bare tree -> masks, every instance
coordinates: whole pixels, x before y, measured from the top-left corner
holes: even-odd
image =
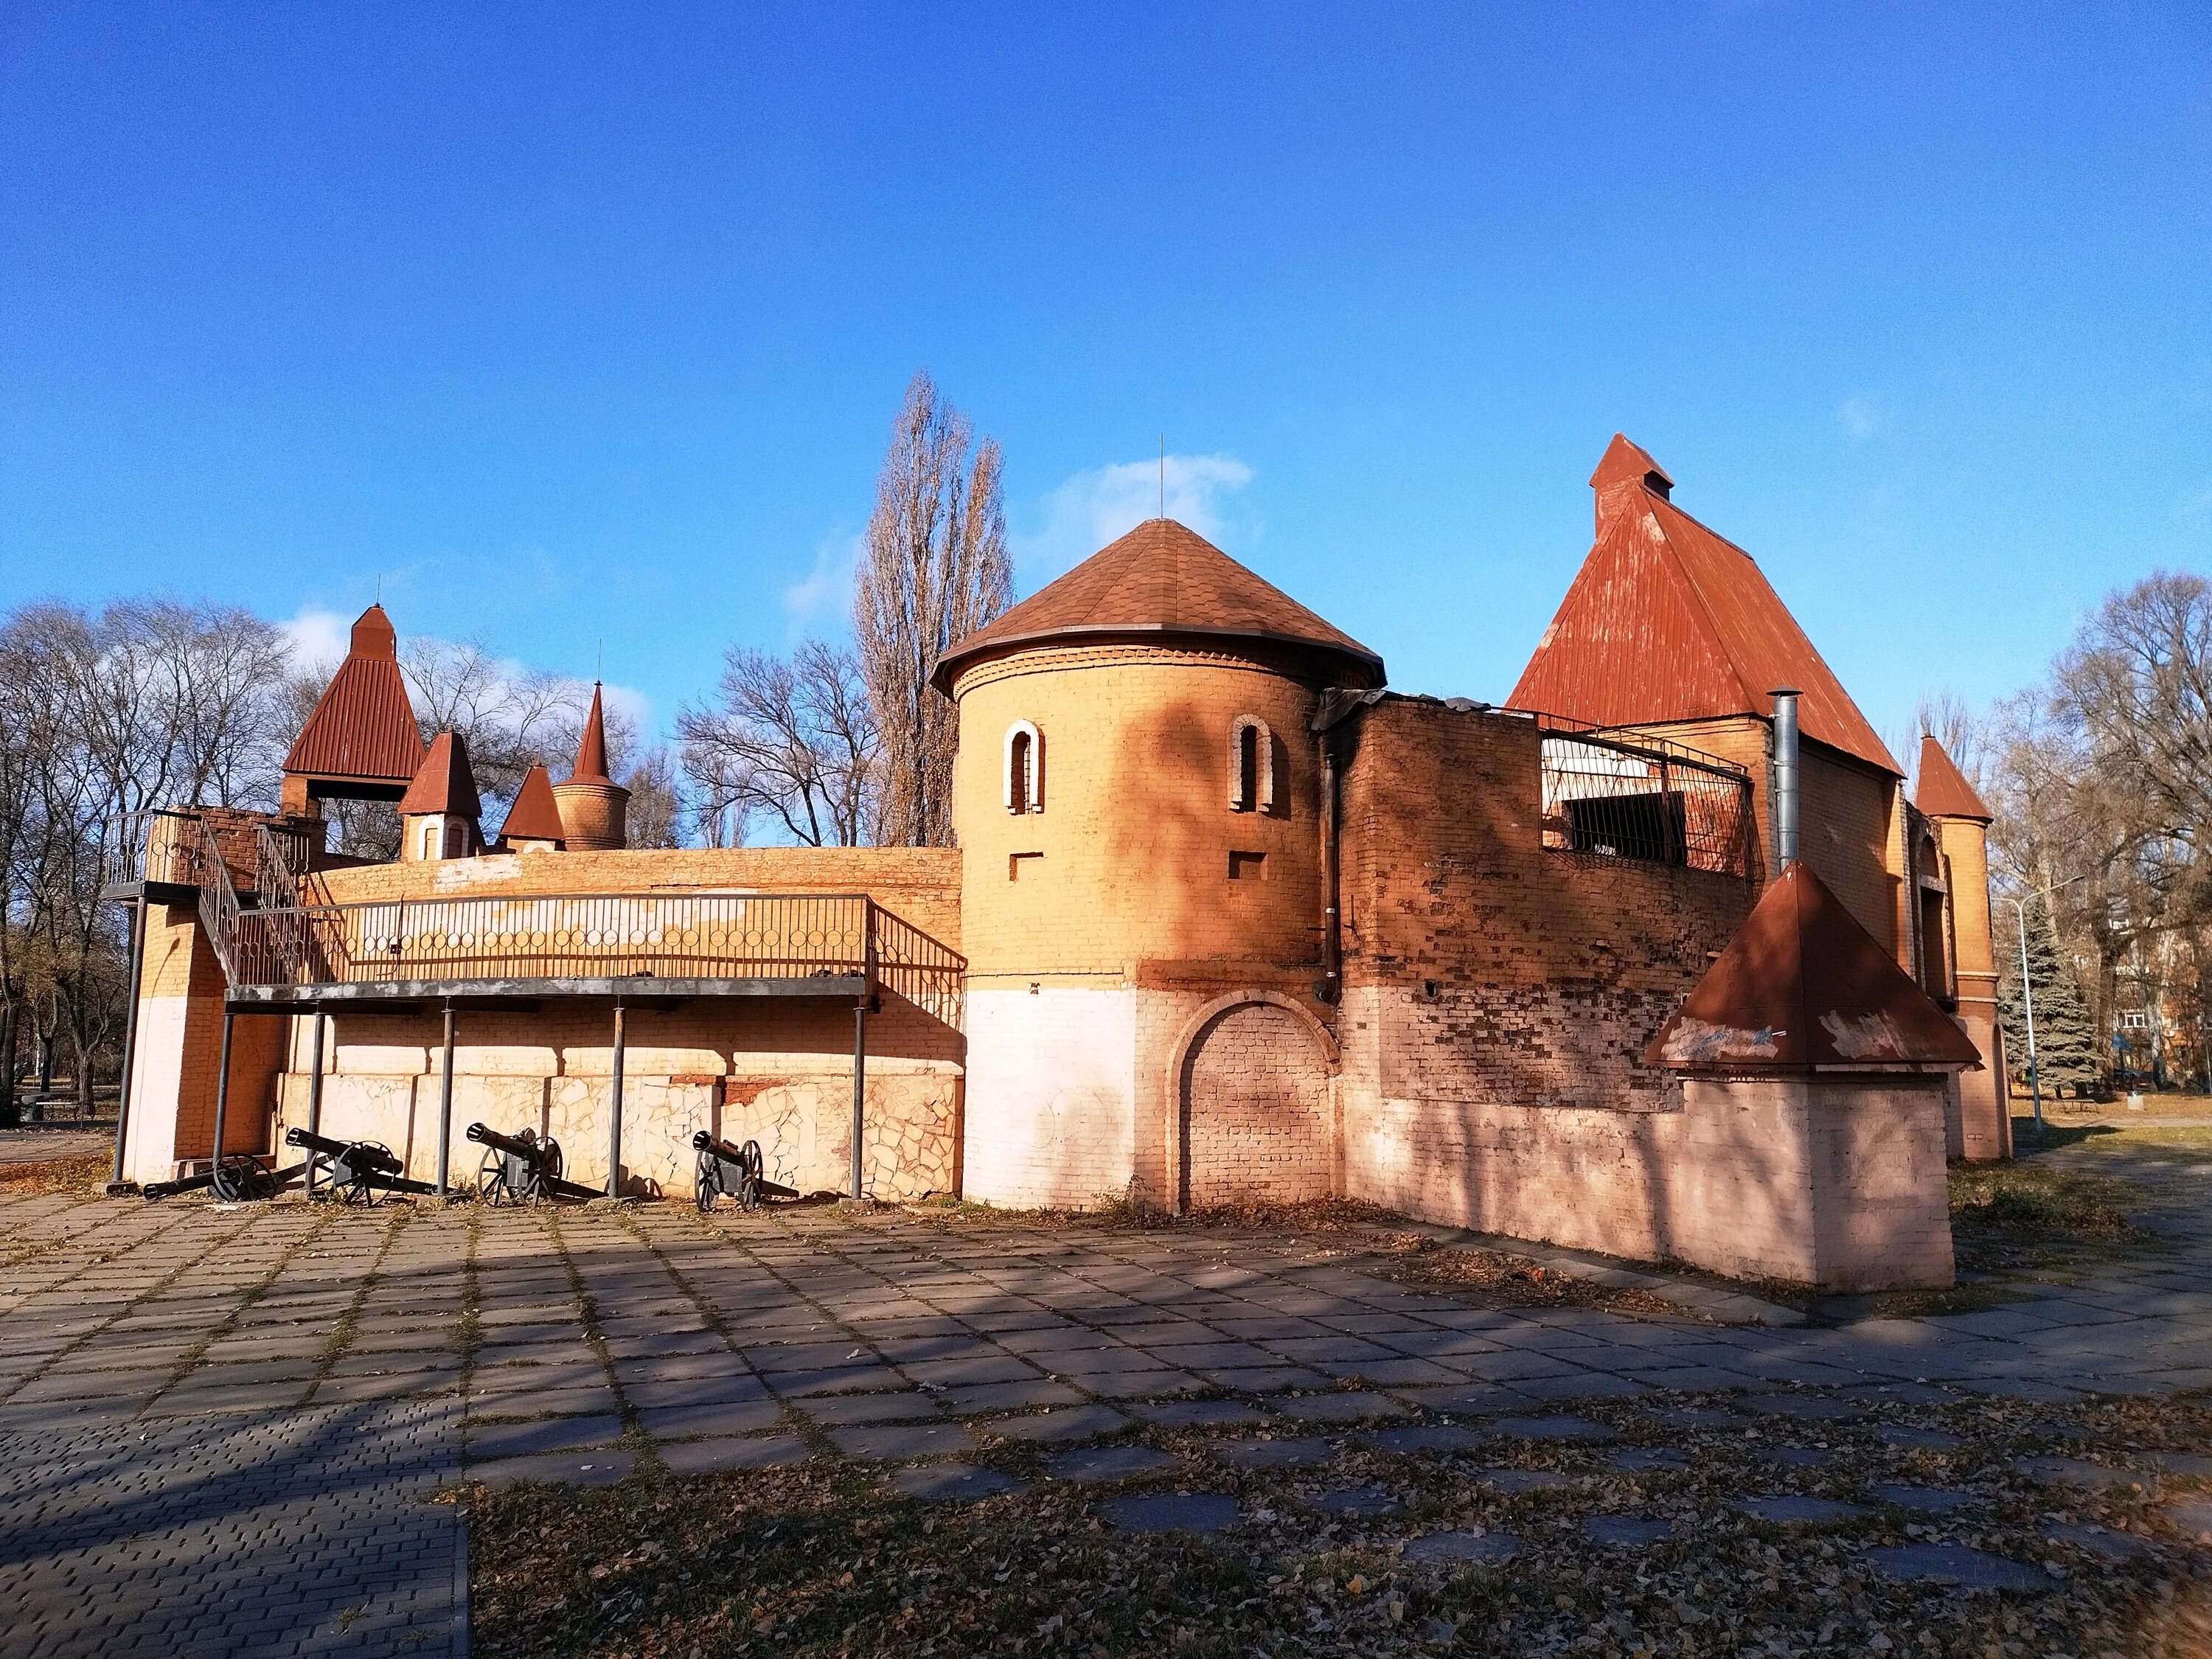
[[[671,848],[681,846],[684,810],[674,762],[665,744],[658,744],[641,751],[622,781],[629,793],[627,811],[627,842],[631,848]]]
[[[1012,596],[1011,564],[1005,541],[1000,451],[988,437],[975,445],[971,422],[942,398],[927,373],[918,373],[909,386],[881,473],[854,599],[854,635],[880,738],[881,839],[892,845],[951,845],[951,788],[957,734],[951,702],[929,686],[929,677],[945,651],[1003,611]]]
[[[809,641],[787,660],[735,646],[727,651],[714,704],[686,707],[678,714],[684,775],[693,787],[708,845],[741,844],[753,823],[765,819],[792,841],[815,846],[864,844],[871,830],[879,740],[866,688],[854,653]]]

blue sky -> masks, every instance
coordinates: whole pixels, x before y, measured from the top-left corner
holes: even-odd
[[[1671,470],[1678,503],[1750,549],[1879,727],[1893,732],[1926,691],[1987,700],[2030,680],[2106,589],[2162,565],[2212,569],[2212,16],[2201,7],[1727,3],[1674,5],[1111,7],[14,6],[0,23],[0,603],[159,591],[243,602],[275,618],[351,617],[378,580],[401,630],[477,638],[526,662],[588,674],[595,654],[661,719],[713,681],[720,647],[842,629],[845,575],[896,403],[920,366],[1002,443],[1024,592],[1149,510],[1161,434],[1174,459],[1173,511],[1386,656],[1400,690],[1503,696],[1589,545],[1590,467],[1618,428]]]

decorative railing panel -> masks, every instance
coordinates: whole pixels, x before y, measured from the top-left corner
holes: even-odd
[[[188,811],[166,807],[138,810],[111,817],[103,826],[103,884],[111,889],[136,887],[148,882],[180,886],[198,886],[205,860],[205,842],[197,815]]]

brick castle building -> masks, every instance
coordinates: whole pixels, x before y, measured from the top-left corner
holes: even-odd
[[[1944,1161],[2008,1155],[1979,799],[1931,738],[1920,757],[1920,797],[1747,555],[1675,507],[1664,471],[1618,436],[1597,468],[1595,544],[1505,706],[1389,694],[1381,658],[1174,521],[1148,521],[955,647],[933,680],[958,709],[954,848],[624,850],[625,792],[608,775],[597,694],[569,778],[533,771],[494,831],[455,733],[422,743],[381,610],[356,623],[350,653],[287,758],[278,815],[183,809],[140,819],[112,890],[138,902],[139,964],[120,1160],[128,1178],[156,1181],[224,1152],[271,1154],[289,1127],[385,1143],[419,1179],[473,1186],[472,1121],[557,1139],[569,1178],[621,1193],[690,1194],[695,1132],[760,1145],[769,1179],[788,1188],[1073,1207],[1125,1198],[1169,1208],[1347,1195],[1437,1221],[1744,1274],[1859,1288],[1950,1280]],[[395,800],[404,831],[396,861],[367,865],[325,852],[324,801]]]

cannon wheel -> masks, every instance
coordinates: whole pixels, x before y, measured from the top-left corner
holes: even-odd
[[[721,1190],[720,1160],[711,1149],[702,1149],[696,1154],[695,1184],[695,1200],[699,1212],[703,1214],[712,1212]],[[743,1203],[742,1190],[738,1200]]]
[[[373,1160],[364,1158],[362,1168],[349,1170],[349,1177],[343,1184],[344,1202],[373,1208],[381,1202],[386,1190],[378,1181],[374,1171],[369,1165]],[[361,1143],[366,1152],[383,1154],[387,1160],[392,1157],[389,1148],[375,1143]]]
[[[547,1184],[548,1181],[557,1182],[563,1177],[563,1155],[558,1142],[549,1135],[541,1143],[543,1157],[532,1177],[531,1197],[534,1200],[548,1197]]]
[[[736,1195],[741,1208],[749,1211],[757,1208],[762,1201],[762,1186],[764,1162],[761,1148],[757,1140],[748,1140],[741,1149],[739,1184]]]
[[[507,1202],[511,1196],[505,1178],[505,1155],[495,1149],[488,1149],[480,1163],[477,1192],[480,1201],[496,1206]]]
[[[274,1196],[275,1185],[268,1170],[252,1154],[241,1153],[228,1155],[216,1165],[210,1186],[216,1199],[230,1203],[264,1200]]]

